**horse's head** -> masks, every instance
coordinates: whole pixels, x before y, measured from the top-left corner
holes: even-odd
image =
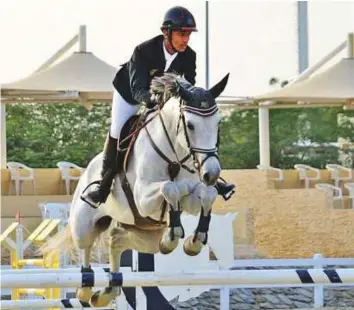
[[[167,73],[162,77],[157,78],[152,81],[152,91],[158,98],[159,102],[174,101],[168,105],[173,107],[174,115],[178,118],[176,124],[176,130],[177,140],[180,146],[188,153],[192,156],[196,167],[199,171],[201,180],[207,185],[214,185],[220,175],[221,169],[217,153],[218,149],[218,137],[220,120],[221,120],[218,107],[215,100],[221,93],[224,89],[227,83],[229,75],[226,75],[222,80],[209,90],[193,86],[184,79],[173,74]]]

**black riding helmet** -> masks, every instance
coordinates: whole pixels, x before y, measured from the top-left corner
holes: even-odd
[[[191,12],[187,9],[180,6],[176,6],[171,8],[166,12],[164,16],[162,25],[161,30],[168,30],[168,38],[173,49],[176,51],[172,43],[172,31],[190,31],[194,32],[197,31],[196,24],[194,17]]]

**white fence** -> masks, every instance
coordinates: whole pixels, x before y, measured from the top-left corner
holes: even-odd
[[[128,285],[165,285],[160,281],[169,281],[170,285],[187,285],[204,283],[210,287],[220,289],[220,310],[229,309],[230,302],[229,298],[230,294],[230,288],[242,288],[247,287],[254,288],[275,287],[279,288],[298,287],[314,287],[314,307],[323,307],[324,301],[324,296],[323,291],[326,286],[354,286],[354,269],[348,267],[354,267],[354,258],[323,258],[321,254],[317,254],[311,259],[267,259],[245,260],[234,260],[233,269],[244,268],[265,268],[269,267],[288,268],[297,268],[306,267],[311,269],[294,269],[240,270],[209,272],[203,270],[199,273],[193,275],[194,280],[186,280],[191,274],[186,272],[184,277],[181,273],[168,275],[168,278],[156,278],[157,274],[147,273],[151,275],[147,280],[144,273],[143,281],[138,274],[140,273],[123,273],[129,278],[124,278],[124,286],[128,280]],[[23,276],[24,272],[29,273],[32,280],[35,274],[41,273],[42,278],[46,272],[48,276],[59,271],[58,270],[38,269],[14,270],[2,268],[2,278],[9,276]],[[74,274],[77,278],[75,284],[81,284],[82,275],[78,276],[80,272],[80,268],[67,268],[59,275],[71,278]],[[329,271],[333,270],[337,273],[342,282],[333,284],[324,271]],[[304,283],[296,271],[302,270],[310,275],[314,283]],[[93,267],[94,272],[97,276],[107,274],[108,270],[101,267]],[[100,284],[107,285],[108,278],[104,278]],[[326,269],[329,266],[339,266],[342,268],[334,269]],[[264,278],[273,276],[278,275],[276,279],[270,280]],[[239,278],[230,280],[230,276]],[[22,281],[19,281],[16,286],[20,283],[22,288]],[[334,282],[340,282],[333,277]],[[70,279],[71,288],[73,284]],[[107,264],[102,267],[108,267]]]

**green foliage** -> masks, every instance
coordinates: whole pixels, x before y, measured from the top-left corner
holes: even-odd
[[[8,161],[20,161],[32,167],[56,167],[56,163],[63,160],[72,162],[85,167],[88,163],[96,154],[102,150],[105,138],[109,125],[111,107],[107,104],[103,104],[95,105],[92,110],[88,111],[82,105],[65,103],[61,104],[15,104],[7,106],[7,135]]]
[[[111,104],[97,104],[89,111],[77,104],[61,103],[63,104],[14,104],[6,106],[7,114],[7,133],[8,161],[20,161],[32,167],[42,168],[49,167],[56,167],[56,162],[64,160],[73,162],[84,167],[98,153],[102,150],[107,132],[110,125]],[[354,111],[344,111],[340,108],[324,108],[322,109],[278,109],[270,110],[271,166],[283,168],[293,168],[295,163],[306,163],[315,167],[324,168],[325,164],[331,162],[341,162],[348,166],[353,166],[354,160],[354,147],[338,151],[336,144],[339,138],[343,138],[350,142],[354,143]],[[236,110],[225,118],[220,127],[220,157],[223,169],[254,169],[259,162],[258,110]]]
[[[354,142],[354,111],[344,111],[340,108],[333,108],[307,109],[278,109],[270,110],[270,133],[271,165],[280,168],[293,168],[294,164],[299,163],[308,164],[315,167],[324,168],[327,163],[340,163],[350,166],[354,166],[354,147],[338,151],[338,138],[343,138],[350,142]],[[220,156],[223,168],[254,169],[259,162],[258,110],[235,110],[232,114],[224,119],[221,128],[221,135]]]

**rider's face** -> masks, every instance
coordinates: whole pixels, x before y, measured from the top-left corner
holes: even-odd
[[[179,52],[183,52],[187,48],[191,33],[191,31],[173,31],[172,34],[172,42],[175,49]]]
[[[175,49],[179,52],[183,52],[187,48],[191,33],[191,31],[173,31],[172,34],[172,42]],[[164,31],[165,43],[166,46],[168,50],[171,54],[175,52],[175,51],[172,47],[168,39],[168,35],[167,31]]]

